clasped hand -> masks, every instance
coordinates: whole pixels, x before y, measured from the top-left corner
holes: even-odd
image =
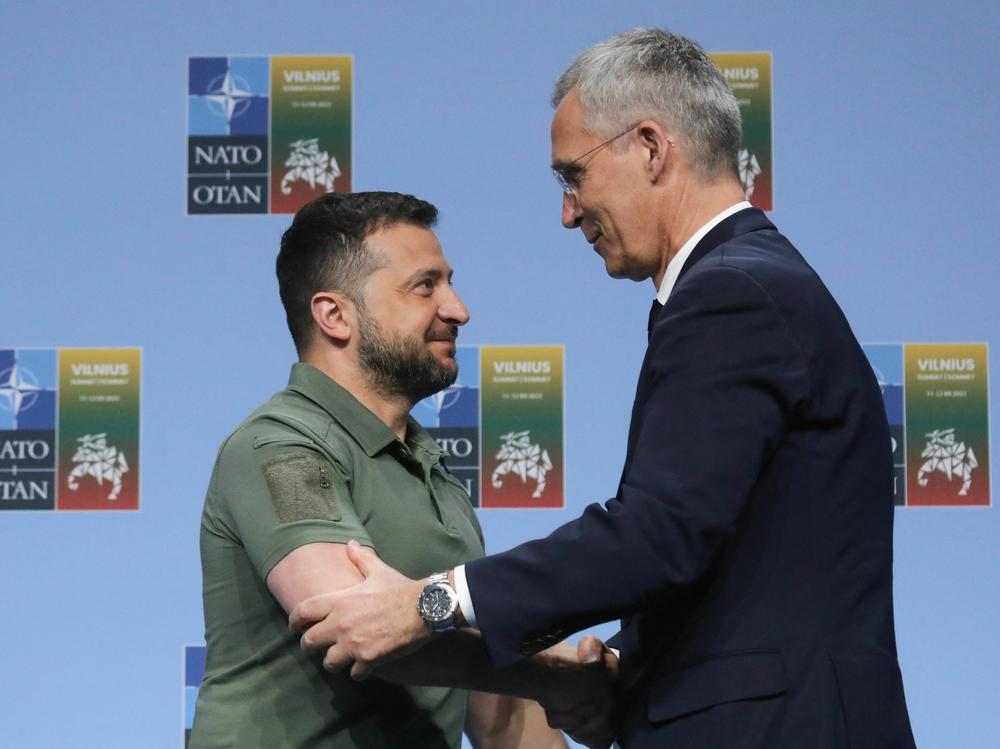
[[[329,670],[339,670],[349,667],[352,678],[365,679],[379,666],[416,650],[432,635],[430,628],[418,613],[415,604],[423,588],[423,582],[412,580],[381,561],[373,550],[352,541],[347,546],[347,556],[365,578],[359,585],[307,599],[294,608],[290,617],[290,629],[302,633],[301,646],[308,651],[325,651],[322,665]],[[605,749],[614,738],[613,718],[618,659],[599,639],[586,636],[575,649],[564,643],[536,656],[546,675],[540,688],[520,695],[535,699],[544,707],[549,726],[565,731],[577,741],[595,749]]]
[[[576,741],[594,749],[604,749],[612,743],[617,732],[615,719],[618,670],[618,658],[602,641],[592,636],[583,636],[575,650],[565,642],[543,653],[541,657],[547,660],[556,659],[556,678],[551,689],[538,700],[544,709],[549,726],[564,731]]]

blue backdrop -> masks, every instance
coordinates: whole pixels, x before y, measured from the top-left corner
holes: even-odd
[[[355,189],[407,190],[436,203],[442,212],[439,234],[473,318],[461,336],[465,343],[563,343],[566,347],[567,509],[480,513],[492,551],[546,532],[614,492],[624,450],[634,378],[641,360],[651,286],[610,280],[583,239],[559,226],[560,194],[548,170],[551,83],[579,51],[614,32],[640,25],[666,25],[717,51],[771,50],[774,55],[775,208],[771,217],[827,281],[862,341],[995,341],[1000,335],[995,240],[987,225],[995,211],[1000,74],[995,59],[1000,13],[995,2],[770,3],[648,1],[466,4],[351,2],[133,3],[135,2],[0,4],[0,95],[2,258],[0,347],[139,346],[143,348],[142,510],[134,513],[7,512],[0,514],[0,747],[180,747],[182,739],[182,646],[202,641],[197,535],[204,490],[218,442],[248,411],[284,384],[294,354],[277,297],[272,263],[287,216],[187,217],[185,88],[188,55],[352,54],[354,58]],[[1000,605],[996,548],[1000,519],[993,509],[897,509],[896,596],[899,649],[914,730],[920,747],[985,749],[998,746],[997,678]]]

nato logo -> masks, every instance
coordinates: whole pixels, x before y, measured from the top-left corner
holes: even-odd
[[[268,98],[270,71],[269,59],[265,57],[195,57],[189,59],[189,101],[188,116],[189,136],[267,135],[269,120]]]
[[[44,350],[0,350],[0,430],[24,429],[55,429],[56,399],[56,358],[54,349]]]
[[[55,444],[57,373],[56,351],[52,349],[33,350],[0,350],[0,510],[50,510],[55,507]]]
[[[268,57],[193,57],[189,59],[188,116],[188,214],[244,213],[266,213],[268,204],[269,140],[269,107],[270,63]]]

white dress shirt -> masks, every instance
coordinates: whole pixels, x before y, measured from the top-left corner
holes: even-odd
[[[705,224],[692,235],[669,262],[656,296],[661,305],[665,304],[687,260],[697,245],[705,235],[725,219],[739,211],[752,207],[749,201],[741,201],[719,213]]]

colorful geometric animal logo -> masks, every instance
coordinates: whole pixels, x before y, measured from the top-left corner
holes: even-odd
[[[548,452],[536,444],[530,443],[530,431],[508,432],[501,436],[502,443],[496,458],[500,463],[492,474],[491,480],[493,487],[499,489],[502,485],[501,477],[510,474],[517,475],[525,484],[529,478],[535,479],[537,483],[531,498],[540,498],[545,489],[545,475],[553,467]]]
[[[917,478],[918,485],[923,487],[928,485],[929,475],[938,472],[945,474],[949,482],[955,477],[962,478],[962,484],[957,495],[966,496],[971,485],[973,471],[979,464],[971,447],[966,447],[965,443],[956,441],[953,428],[936,430],[924,435],[929,439],[921,454],[921,458],[927,458],[918,471]]]
[[[94,478],[101,487],[106,480],[112,485],[107,500],[116,500],[122,488],[122,477],[129,469],[125,456],[114,447],[107,444],[106,433],[93,435],[89,434],[77,439],[80,444],[72,458],[72,462],[76,465],[67,477],[68,489],[75,491],[79,489],[79,479],[88,476]]]
[[[342,174],[335,157],[329,155],[327,151],[319,151],[318,138],[296,140],[290,144],[292,151],[284,166],[292,168],[281,178],[281,193],[288,196],[292,191],[291,185],[298,181],[306,182],[312,190],[319,186],[325,187],[327,191],[333,191],[335,179]]]

